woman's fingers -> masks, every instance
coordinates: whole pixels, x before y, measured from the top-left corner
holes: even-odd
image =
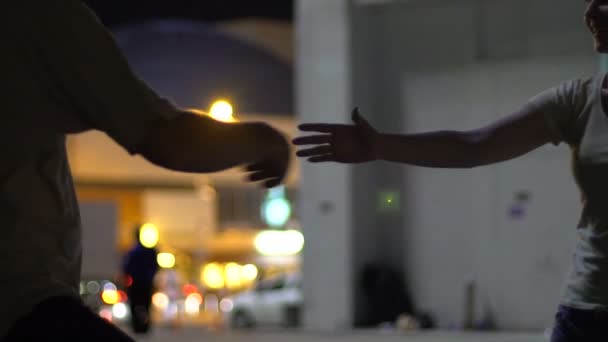
[[[326,155],[315,156],[307,159],[308,161],[312,163],[329,162],[334,162],[336,161],[334,156],[330,154],[326,154]]]
[[[323,134],[325,135],[315,135],[300,137],[293,139],[293,144],[298,145],[314,145],[327,144],[331,142],[332,138],[332,136],[328,134]]]
[[[297,151],[296,155],[300,157],[306,157],[320,155],[331,154],[332,152],[332,147],[329,145],[323,145],[315,147],[298,151]]]

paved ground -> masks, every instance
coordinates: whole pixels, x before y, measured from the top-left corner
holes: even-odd
[[[192,341],[215,342],[234,342],[238,341],[253,342],[367,342],[485,342],[543,342],[548,341],[540,334],[514,334],[500,333],[476,334],[441,332],[405,334],[386,333],[375,331],[359,331],[338,333],[290,332],[262,332],[240,333],[229,332],[223,333],[215,333],[199,329],[190,328],[173,331],[158,328],[151,337],[139,338],[138,341],[147,342],[188,342]]]

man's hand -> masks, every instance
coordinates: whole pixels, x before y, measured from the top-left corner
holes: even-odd
[[[220,122],[207,117],[189,112],[185,112],[175,118],[168,121],[162,121],[154,128],[140,146],[139,153],[149,161],[159,166],[175,171],[195,173],[210,173],[226,170],[234,167],[245,166],[250,173],[248,177],[250,181],[261,182],[264,187],[273,187],[279,185],[285,180],[290,160],[290,145],[285,136],[269,125],[261,122],[239,123],[229,124]]]
[[[274,129],[270,128],[273,138],[268,149],[269,152],[265,155],[259,161],[249,165],[245,168],[249,173],[248,180],[252,182],[261,182],[265,188],[271,188],[280,185],[285,179],[289,165],[291,153],[289,144],[283,135]]]
[[[376,148],[378,133],[359,113],[356,107],[352,113],[352,120],[355,125],[333,124],[324,124],[320,123],[310,124],[303,124],[299,126],[300,131],[309,132],[323,133],[315,135],[299,137],[293,140],[294,145],[315,145],[298,151],[296,156],[308,158],[308,161],[315,163],[320,162],[359,163],[377,160]]]

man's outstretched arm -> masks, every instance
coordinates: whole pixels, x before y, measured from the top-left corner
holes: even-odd
[[[103,26],[92,12],[79,0],[66,0],[59,2],[47,2],[31,5],[35,14],[33,18],[37,24],[33,38],[40,51],[41,62],[48,74],[57,103],[65,104],[66,114],[62,121],[69,122],[58,133],[75,132],[71,127],[78,127],[78,131],[89,129],[97,129],[106,133],[132,154],[139,154],[155,164],[173,170],[188,172],[214,172],[241,165],[248,166],[250,180],[263,182],[264,186],[271,187],[283,182],[289,160],[289,144],[281,134],[266,124],[258,123],[226,124],[179,109],[160,97],[134,74],[112,36]]]
[[[163,120],[151,130],[138,149],[138,153],[156,165],[177,171],[200,173],[215,172],[242,165],[250,165],[250,171],[256,176],[253,181],[283,181],[289,160],[289,144],[283,135],[267,124],[261,123],[242,123],[228,124],[189,112],[184,112],[168,121]],[[270,182],[270,186],[276,183]]]

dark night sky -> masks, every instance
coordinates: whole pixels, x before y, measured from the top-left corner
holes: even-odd
[[[135,21],[160,18],[174,18],[204,21],[216,21],[252,17],[261,17],[289,21],[293,19],[293,0],[84,0],[97,14],[106,25],[113,26]]]

